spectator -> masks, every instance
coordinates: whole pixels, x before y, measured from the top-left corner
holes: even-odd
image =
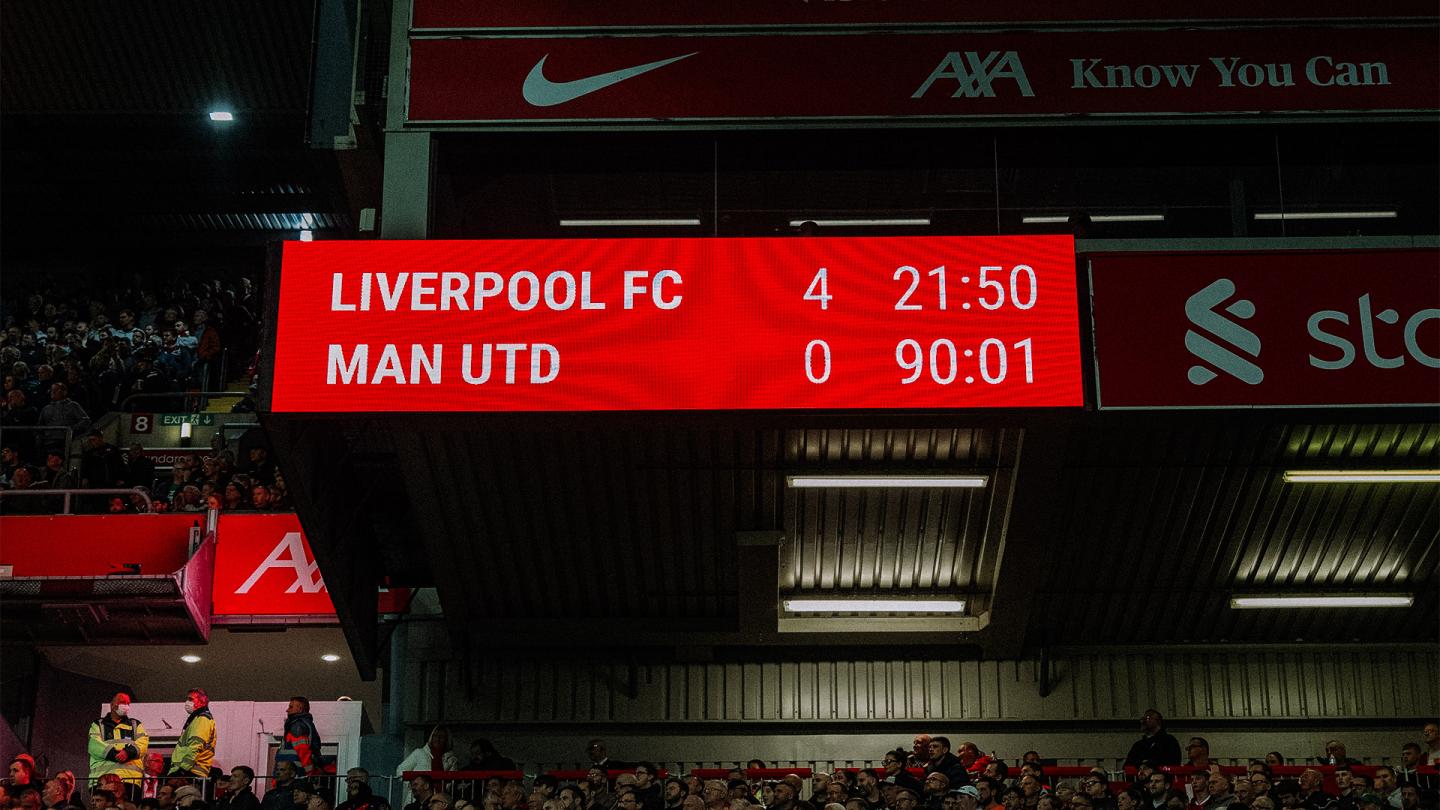
[[[1190,793],[1190,800],[1187,806],[1188,810],[1209,810],[1217,806],[1210,802],[1211,796],[1209,788],[1209,780],[1210,774],[1208,770],[1198,770],[1193,772],[1189,783]]]
[[[204,797],[199,787],[187,784],[175,789],[175,806],[181,810],[191,810],[191,808],[199,808],[204,806]]]
[[[47,489],[68,489],[75,488],[78,483],[75,473],[66,467],[64,457],[59,451],[49,451],[46,457],[46,465],[41,471],[37,484]]]
[[[930,758],[924,769],[927,776],[933,773],[940,773],[946,775],[948,782],[947,788],[952,787],[959,787],[969,783],[969,777],[965,767],[957,756],[951,752],[951,745],[948,737],[936,736],[930,740],[928,747]]]
[[[1398,790],[1398,786],[1394,769],[1387,765],[1381,765],[1376,767],[1373,773],[1373,793],[1383,797],[1391,807],[1398,809],[1401,805],[1401,797]],[[1341,748],[1341,754],[1345,753]]]
[[[97,430],[91,430],[86,438],[86,448],[83,452],[80,470],[81,486],[89,488],[112,488],[125,486],[125,469],[123,459],[117,448],[105,441],[102,433]]]
[[[337,806],[336,810],[390,810],[390,805],[384,798],[375,794],[369,784],[369,771],[363,768],[356,767],[348,770],[346,776],[346,801]]]
[[[602,766],[592,765],[587,771],[586,780],[581,787],[586,791],[587,801],[587,807],[591,810],[611,810],[615,803],[615,797],[610,791],[607,771]]]
[[[89,429],[92,420],[81,405],[69,397],[69,390],[66,383],[58,382],[51,386],[50,402],[40,411],[37,425],[42,427],[61,428],[70,428],[73,434],[81,434]],[[64,434],[61,430],[41,431],[40,445],[47,451],[54,449],[64,451]]]
[[[136,442],[131,444],[123,457],[125,466],[124,477],[127,486],[134,487],[142,487],[149,490],[154,488],[156,477],[154,462],[144,455],[144,446]]]
[[[1358,760],[1354,760],[1348,757],[1345,744],[1338,740],[1330,740],[1325,745],[1325,754],[1316,760],[1321,764],[1339,765],[1344,764],[1349,765],[1360,764]]]
[[[196,344],[195,349],[197,361],[196,367],[199,384],[202,390],[213,390],[218,383],[220,374],[219,363],[222,351],[220,332],[210,321],[210,313],[203,309],[195,310],[193,317]]]
[[[859,771],[857,775],[856,784],[858,792],[858,798],[864,801],[869,810],[879,810],[885,806],[877,773],[872,769],[867,768]]]
[[[817,770],[812,773],[811,783],[810,804],[822,808],[831,801],[829,797],[829,787],[833,780],[832,774],[824,771]],[[845,798],[838,802],[843,805]]]
[[[1201,737],[1193,737],[1187,742],[1186,751],[1189,766],[1203,770],[1208,770],[1211,763],[1208,741]]]
[[[470,745],[471,758],[469,763],[464,766],[464,770],[481,771],[512,771],[516,769],[515,761],[499,753],[489,739],[477,738]],[[268,488],[261,484],[256,484],[252,489],[252,507],[258,510],[265,510],[270,502],[270,494]]]
[[[662,791],[663,806],[665,810],[679,810],[687,793],[684,782],[676,777],[670,777],[665,780],[662,786]],[[561,810],[568,810],[562,806]]]
[[[916,735],[912,741],[912,748],[907,757],[906,767],[923,768],[930,762],[929,745],[931,741],[931,735],[921,733]]]
[[[1320,771],[1313,768],[1308,768],[1299,775],[1298,785],[1300,793],[1301,804],[1308,810],[1327,810],[1335,803],[1335,799],[1323,790],[1324,778]]]
[[[1440,723],[1434,722],[1426,722],[1422,728],[1422,739],[1425,746],[1425,761],[1429,764],[1440,766]]]
[[[231,769],[230,776],[228,780],[225,795],[216,802],[216,810],[259,810],[260,802],[251,789],[254,779],[254,770],[247,766],[241,765]]]
[[[138,798],[140,784],[143,778],[143,758],[148,751],[149,737],[143,725],[138,719],[129,717],[131,698],[127,693],[119,692],[112,697],[109,712],[90,724],[88,749],[89,759],[89,779],[96,780],[107,774],[118,774],[125,783],[124,789],[131,799]]]
[[[1271,767],[1282,766],[1286,764],[1285,758],[1279,751],[1274,751],[1266,753],[1264,760],[1267,766]]]
[[[1146,794],[1137,788],[1133,787],[1123,791],[1116,796],[1116,810],[1144,810],[1149,804],[1149,800]]]
[[[46,810],[67,810],[72,806],[69,793],[64,782],[56,777],[45,782],[41,794],[42,807]]]
[[[1086,778],[1081,781],[1082,792],[1091,799],[1091,806],[1097,810],[1114,810],[1116,802],[1111,793],[1108,776],[1103,769],[1094,769]]]
[[[293,784],[299,774],[296,761],[285,760],[278,763],[275,767],[274,784],[264,795],[260,804],[261,810],[289,810],[293,805]]]
[[[921,798],[921,806],[930,810],[942,810],[950,790],[948,777],[943,773],[937,771],[926,775],[923,784],[923,794]]]
[[[0,411],[0,432],[3,432],[6,445],[16,452],[17,456],[26,460],[33,460],[36,443],[36,432],[28,429],[37,426],[39,419],[39,411],[29,402],[25,391],[15,388],[5,392],[3,411]],[[22,430],[4,430],[8,428],[22,428]]]
[[[1269,795],[1272,785],[1272,781],[1268,767],[1258,770],[1253,770],[1246,776],[1251,788],[1251,793],[1253,797],[1260,797]]]
[[[1283,810],[1299,810],[1301,803],[1301,789],[1299,784],[1296,780],[1285,779],[1276,784],[1273,791],[1277,805]]]
[[[91,791],[90,810],[108,810],[116,806],[116,796],[109,790],[98,788]]]
[[[1137,766],[1143,761],[1147,760],[1160,765],[1178,765],[1180,761],[1180,748],[1177,740],[1165,730],[1163,716],[1156,709],[1149,709],[1142,715],[1141,724],[1142,738],[1133,744],[1124,762],[1125,766]]]
[[[187,716],[172,756],[172,774],[184,776],[209,777],[216,750],[217,732],[216,725],[208,706],[208,697],[204,690],[197,688],[189,691],[184,706]]]
[[[1235,797],[1231,789],[1230,779],[1217,766],[1210,770],[1207,779],[1207,787],[1210,798],[1207,804],[1212,807],[1221,808],[1226,808],[1235,801]]]
[[[701,796],[705,804],[706,810],[721,810],[728,806],[729,798],[728,791],[725,783],[718,779],[710,779],[705,781],[702,791]]]
[[[436,725],[428,736],[426,744],[414,750],[401,764],[397,770],[397,776],[407,771],[458,771],[461,763],[451,749],[451,740],[448,728]]]
[[[977,745],[973,742],[967,741],[961,743],[957,750],[956,754],[967,773],[972,775],[984,772],[990,761],[990,757],[981,755]],[[1039,762],[1038,753],[1035,762]]]

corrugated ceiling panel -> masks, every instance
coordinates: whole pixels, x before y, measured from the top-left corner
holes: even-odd
[[[979,490],[786,490],[786,542],[780,555],[780,586],[783,593],[928,592],[988,593],[999,554],[1004,506],[1010,495],[1017,452],[1016,431],[948,430],[833,430],[791,431],[786,433],[786,458],[793,471],[932,471],[983,472],[992,477],[989,487]]]
[[[1033,661],[918,660],[761,662],[756,663],[635,665],[614,664],[567,661],[492,662],[478,668],[468,684],[459,665],[423,667],[421,701],[407,704],[407,722],[528,723],[616,722],[634,723],[763,721],[793,723],[911,720],[1080,721],[1131,721],[1147,708],[1159,706],[1169,719],[1350,719],[1430,716],[1440,712],[1440,685],[1432,676],[1440,665],[1440,652],[1299,653],[1083,655],[1054,660],[1054,692],[1039,698],[1039,665]]]
[[[1032,629],[1032,643],[1258,641],[1387,641],[1437,638],[1436,586],[1440,581],[1440,500],[1434,485],[1392,484],[1294,485],[1281,482],[1283,469],[1330,465],[1436,466],[1438,425],[1344,425],[1139,431],[1125,436],[1099,431],[1085,434],[1070,455],[1061,538]],[[1234,591],[1402,591],[1416,593],[1417,605],[1409,611],[1234,611],[1227,602]]]

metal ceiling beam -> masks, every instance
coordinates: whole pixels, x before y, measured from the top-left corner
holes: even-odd
[[[1059,513],[1064,481],[1064,460],[1071,419],[1068,415],[1039,415],[1030,420],[1023,432],[1009,500],[997,509],[1005,521],[993,584],[989,625],[982,634],[982,645],[988,657],[1017,659],[1023,653],[1036,593],[1048,579],[1054,556],[1051,550],[1061,540],[1056,535],[1061,522]]]

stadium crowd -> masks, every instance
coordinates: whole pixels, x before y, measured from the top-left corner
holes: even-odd
[[[143,410],[189,410],[185,393],[215,390],[242,373],[254,384],[258,363],[260,294],[251,276],[195,278],[180,274],[164,285],[134,283],[120,287],[81,283],[37,273],[19,277],[0,305],[0,375],[4,375],[0,406],[0,489],[142,488],[151,500],[138,496],[83,499],[76,511],[104,512],[237,510],[286,511],[291,508],[284,480],[263,448],[238,453],[217,436],[209,456],[178,458],[168,477],[157,477],[155,467],[138,444],[123,449],[112,446],[94,426],[105,414],[121,408],[133,395],[145,395]],[[57,511],[48,498],[8,498],[1,502],[6,514]],[[234,410],[254,409],[253,398],[242,399]],[[74,443],[66,446],[67,427]]]
[[[341,778],[321,752],[323,745],[304,696],[289,700],[282,739],[268,779],[243,764],[221,772],[216,757],[217,728],[204,691],[195,689],[186,694],[187,719],[169,759],[149,749],[143,722],[129,716],[129,695],[116,694],[107,713],[89,727],[89,810],[391,810],[392,801],[403,810],[1435,810],[1437,803],[1440,725],[1425,723],[1420,740],[1402,744],[1397,763],[1364,764],[1349,757],[1344,743],[1331,739],[1314,759],[1290,759],[1274,750],[1241,766],[1225,766],[1212,758],[1207,740],[1191,736],[1183,749],[1154,709],[1144,714],[1141,733],[1121,767],[1058,767],[1034,749],[1009,762],[969,741],[954,744],[947,736],[918,734],[910,746],[884,752],[879,767],[845,768],[811,774],[809,769],[767,768],[763,761],[673,775],[649,762],[628,762],[610,757],[604,740],[589,741],[586,767],[527,775],[485,738],[473,741],[464,762],[452,749],[449,731],[440,726],[395,769],[394,790],[375,789],[368,771],[354,767]],[[12,760],[0,810],[83,810],[75,777],[65,771],[45,780],[28,754]]]

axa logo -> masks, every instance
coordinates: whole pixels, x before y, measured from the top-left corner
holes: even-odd
[[[956,52],[948,53],[912,95],[912,99],[922,99],[937,81],[952,80],[956,83],[951,98],[997,97],[996,83],[1002,79],[1013,81],[1020,94],[1025,97],[1034,97],[1034,92],[1017,51],[991,51],[983,55],[976,51]]]
[[[293,531],[285,534],[264,560],[234,593],[247,594],[267,572],[277,569],[289,572],[294,577],[284,593],[317,593],[325,590],[325,585],[319,573],[318,564],[308,555],[301,532]]]
[[[1205,331],[1210,337],[1194,329],[1187,330],[1184,341],[1186,349],[1204,363],[1190,366],[1187,379],[1194,385],[1205,385],[1218,377],[1217,370],[1253,386],[1263,381],[1265,372],[1251,359],[1259,357],[1262,342],[1257,335],[1225,314],[1248,321],[1256,312],[1253,302],[1247,299],[1237,299],[1225,306],[1222,313],[1215,309],[1237,294],[1235,284],[1229,278],[1220,278],[1187,298],[1184,309],[1187,318],[1193,326]]]

